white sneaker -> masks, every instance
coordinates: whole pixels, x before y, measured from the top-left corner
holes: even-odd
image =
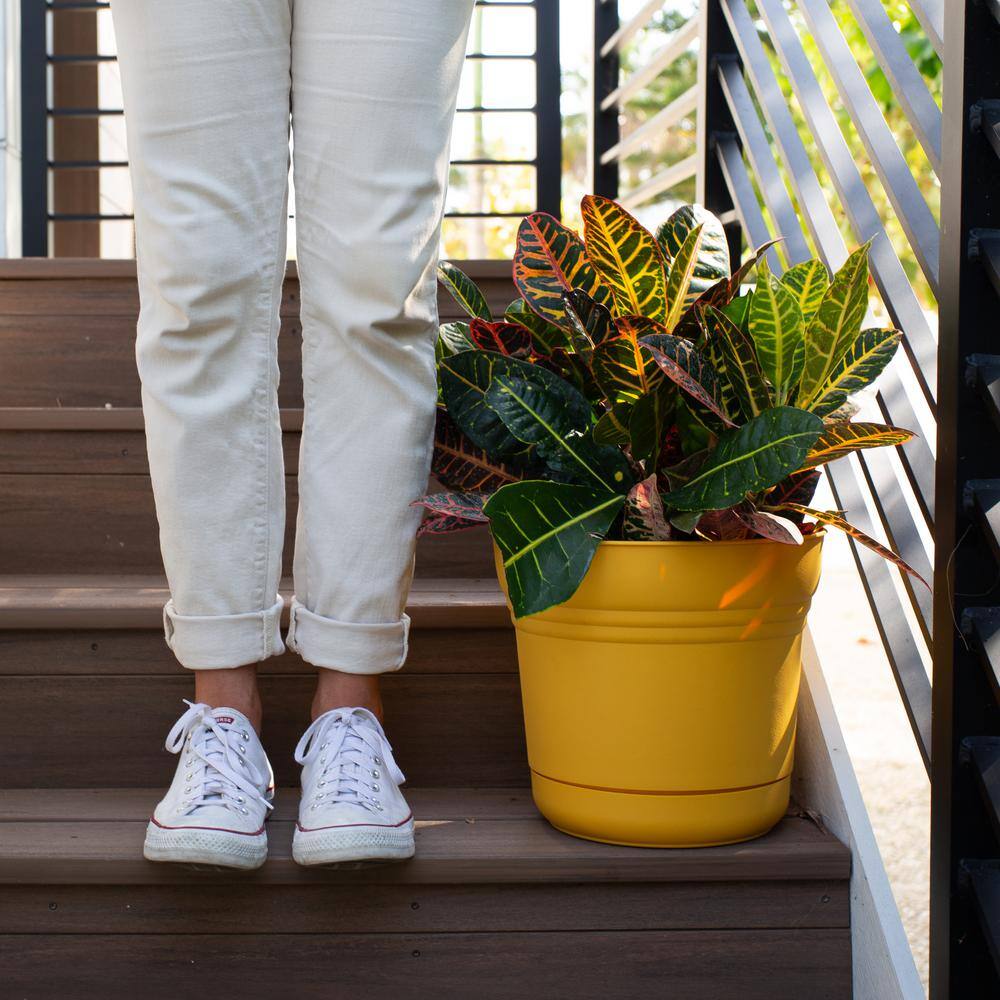
[[[415,854],[413,816],[398,786],[406,780],[393,759],[391,748],[378,719],[364,708],[347,708],[329,711],[310,724],[296,748],[295,759],[303,765],[301,805],[293,840],[293,859],[302,866],[371,860],[404,860]]]
[[[260,868],[267,856],[267,841],[264,824],[273,796],[273,777],[270,765],[254,728],[242,714],[232,708],[213,708],[185,701],[189,708],[171,729],[165,744],[167,751],[181,754],[172,784],[149,820],[143,854],[149,860],[215,865],[243,869]]]

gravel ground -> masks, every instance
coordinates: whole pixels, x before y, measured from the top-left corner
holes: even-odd
[[[824,573],[809,619],[840,722],[909,940],[926,987],[927,971],[929,815],[930,787],[846,540],[834,530],[824,545]]]

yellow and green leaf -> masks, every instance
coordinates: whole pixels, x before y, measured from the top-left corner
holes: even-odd
[[[640,223],[614,200],[595,195],[584,197],[581,206],[587,257],[607,286],[611,287],[618,315],[643,315],[662,322],[666,317],[667,304],[666,277],[662,253],[654,237]]]
[[[814,468],[840,458],[855,451],[879,447],[901,445],[912,439],[913,435],[910,431],[888,425],[863,422],[844,422],[826,427],[808,454],[802,470]]]
[[[829,275],[825,266],[820,260],[814,259],[797,264],[783,273],[780,280],[797,298],[803,317],[803,322],[808,325],[819,307],[830,284]]]
[[[594,350],[592,369],[599,385],[611,403],[632,402],[649,392],[664,376],[651,354],[640,347],[638,338],[663,332],[663,327],[651,319],[638,316],[618,318],[613,324],[618,336],[607,339]]]
[[[772,406],[771,392],[760,366],[753,342],[728,316],[710,306],[705,306],[702,312],[708,342],[721,360],[724,380],[731,390],[743,414],[748,418],[756,416]]]
[[[698,298],[704,289],[692,289],[692,282],[698,262],[698,255],[702,240],[703,230],[700,225],[690,231],[670,265],[667,283],[667,309],[665,324],[668,332],[672,332],[682,316]]]
[[[802,370],[805,349],[802,313],[795,295],[771,274],[766,259],[762,258],[758,265],[758,281],[749,307],[748,326],[761,368],[773,386],[776,402],[780,405],[788,400]]]
[[[825,416],[835,411],[845,403],[849,397],[870,385],[886,367],[895,354],[901,339],[901,333],[891,329],[869,329],[862,332],[834,366],[825,382],[809,397],[800,397],[797,401],[799,405]]]
[[[829,381],[839,362],[857,341],[868,306],[868,254],[871,243],[866,243],[851,254],[845,263],[835,275],[818,309],[806,329],[805,340],[805,353],[797,396],[798,400],[812,400]]]
[[[516,287],[529,306],[543,319],[567,331],[572,331],[572,324],[565,310],[564,295],[577,288],[583,291],[600,303],[609,307],[613,300],[612,291],[602,280],[588,259],[582,241],[578,235],[545,213],[535,213],[524,218],[519,227],[513,265],[513,276]]]
[[[689,289],[689,304],[706,292],[721,279],[730,279],[731,265],[728,240],[722,222],[713,214],[697,204],[681,206],[657,229],[656,237],[668,266],[676,257],[693,228],[701,228],[702,232],[697,261]]]
[[[438,263],[437,273],[439,281],[443,284],[457,304],[471,317],[489,321],[493,318],[484,295],[472,279],[453,263],[443,260]]]

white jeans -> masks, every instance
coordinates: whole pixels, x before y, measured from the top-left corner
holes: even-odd
[[[285,504],[276,344],[286,248],[290,112],[294,144],[297,260],[300,280],[305,412],[298,481],[299,493],[289,645],[315,665],[366,675],[399,669],[406,655],[408,620],[404,613],[420,511],[410,504],[426,489],[435,409],[436,266],[448,170],[450,137],[473,0],[113,0],[134,196],[140,300],[137,349],[149,457],[163,558],[172,596],[164,610],[166,640],[184,666],[195,669],[228,668],[282,653],[279,587]]]

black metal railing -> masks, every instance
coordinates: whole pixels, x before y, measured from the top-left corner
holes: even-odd
[[[115,62],[115,54],[97,51],[95,31],[83,31],[68,52],[59,50],[60,20],[107,16],[108,0],[20,0],[21,66],[20,80],[22,175],[21,222],[22,256],[46,256],[60,252],[55,235],[73,225],[94,227],[103,222],[130,222],[130,211],[101,209],[99,176],[102,171],[127,167],[127,160],[100,156],[98,137],[101,120],[123,116],[121,106],[99,106],[97,101],[62,103],[55,98],[58,91],[74,91],[74,87],[59,87],[60,76],[79,68]],[[535,47],[533,52],[468,52],[468,60],[482,63],[514,60],[533,63],[535,102],[514,106],[468,104],[458,109],[459,115],[532,115],[535,123],[533,156],[508,159],[486,155],[453,159],[452,167],[476,169],[509,166],[526,167],[534,171],[534,203],[526,208],[561,214],[561,145],[559,26],[559,0],[477,0],[476,6],[502,17],[533,10]],[[92,129],[81,145],[87,155],[60,155],[58,147],[74,145],[60,142],[60,129],[70,120],[91,122]],[[521,217],[525,211],[473,210],[448,212],[449,218],[488,219]],[[81,244],[99,256],[99,238]],[[63,182],[72,171],[78,182],[68,185]],[[92,87],[80,88],[97,95],[96,76]],[[82,186],[78,180],[86,175],[91,183]]]

